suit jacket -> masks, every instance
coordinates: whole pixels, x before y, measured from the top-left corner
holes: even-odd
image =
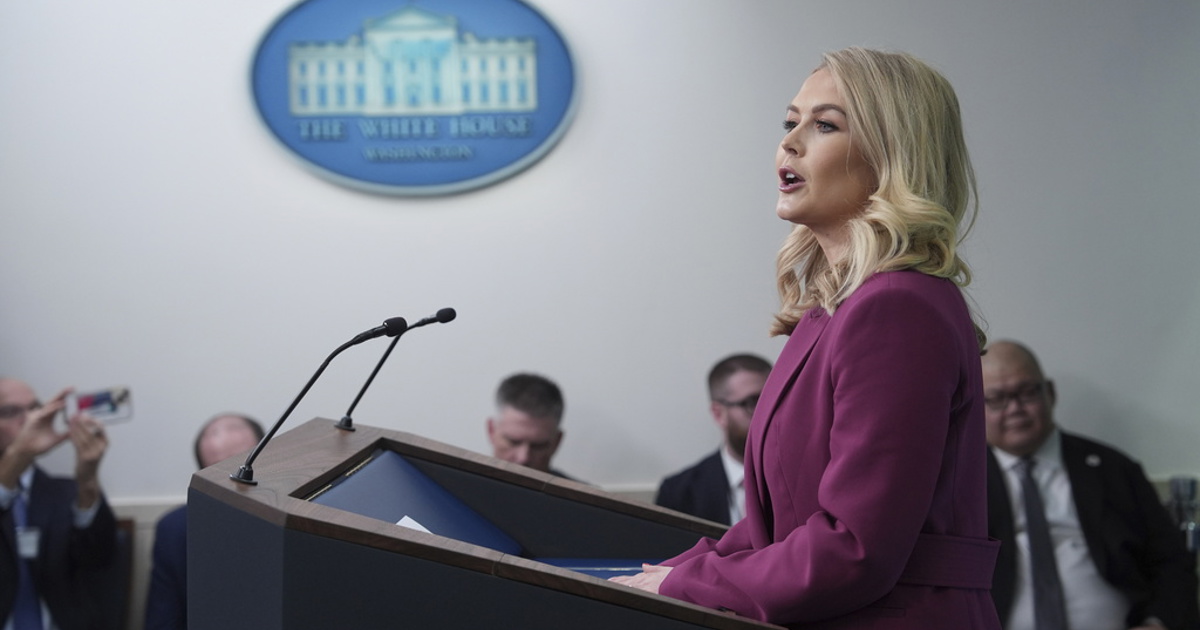
[[[664,564],[674,567],[659,586],[662,594],[769,622],[807,628],[865,628],[899,630],[998,630],[999,624],[989,591],[997,543],[986,538],[985,451],[980,354],[969,311],[957,285],[912,271],[875,274],[831,315],[815,308],[797,325],[767,381],[751,424],[746,457],[746,516],[719,540],[706,539]]]
[[[729,483],[719,449],[691,467],[681,471],[663,480],[659,488],[655,501],[657,505],[726,525],[730,525],[729,502]]]
[[[144,630],[185,630],[187,626],[187,609],[186,530],[187,520],[185,504],[165,514],[156,525],[150,580],[146,603]]]
[[[1085,438],[1060,431],[1063,464],[1071,483],[1073,499],[1087,546],[1101,576],[1129,597],[1132,603],[1126,622],[1130,626],[1140,625],[1147,617],[1157,617],[1171,630],[1194,630],[1200,628],[1200,614],[1197,610],[1197,580],[1194,554],[1187,551],[1182,533],[1174,524],[1139,464],[1115,449]],[[1013,511],[1004,473],[989,450],[988,474],[989,533],[1002,542],[993,580],[993,597],[1002,620],[1006,623],[1013,603],[1016,574]]]
[[[90,526],[82,530],[74,527],[72,506],[77,498],[75,480],[54,478],[35,468],[28,509],[28,524],[41,530],[38,557],[30,566],[38,592],[59,630],[119,630],[119,620],[113,617],[111,602],[102,601],[101,594],[112,594],[112,589],[103,588],[103,578],[112,575],[108,571],[114,564],[117,545],[116,517],[104,498]],[[10,509],[3,514],[0,548],[0,624],[10,617],[14,603],[18,570],[16,539],[12,515]]]

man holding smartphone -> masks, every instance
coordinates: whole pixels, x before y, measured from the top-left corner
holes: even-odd
[[[16,379],[0,378],[0,627],[20,630],[117,628],[117,621],[103,619],[110,605],[99,600],[98,594],[110,590],[88,587],[98,584],[102,571],[114,562],[117,545],[116,520],[99,484],[99,464],[109,444],[103,425],[84,412],[68,418],[66,430],[58,431],[53,423],[71,390],[65,389],[45,404],[40,403],[30,385]],[[69,440],[76,451],[75,478],[53,478],[35,464],[35,459]]]

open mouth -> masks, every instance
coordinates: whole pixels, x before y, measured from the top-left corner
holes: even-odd
[[[785,168],[779,170],[780,184],[780,189],[786,191],[794,189],[805,183],[805,180],[793,171]]]

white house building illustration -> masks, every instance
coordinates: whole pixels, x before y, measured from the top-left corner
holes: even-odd
[[[360,37],[357,33],[344,42],[307,42],[290,44],[288,59],[290,112],[297,116],[360,115],[373,116],[450,115],[482,111],[518,112],[537,110],[536,47],[533,38],[478,39],[472,33],[460,33],[456,16],[438,15],[411,5],[388,15],[366,20]]]

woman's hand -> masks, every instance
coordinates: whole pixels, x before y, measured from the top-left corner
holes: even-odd
[[[642,567],[643,572],[638,574],[626,576],[618,576],[610,578],[610,581],[632,587],[652,593],[658,594],[660,585],[672,568],[667,566],[643,564]]]

